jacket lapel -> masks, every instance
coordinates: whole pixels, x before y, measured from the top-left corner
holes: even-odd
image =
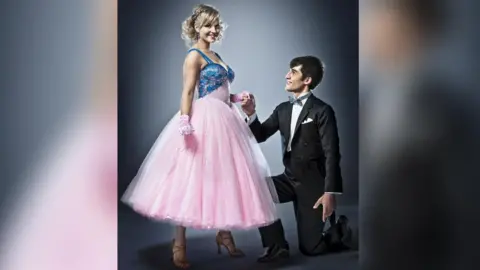
[[[294,134],[291,135],[294,136],[295,136],[301,124],[309,113],[313,105],[313,99],[315,98],[313,94],[311,94],[309,98],[306,101],[299,116],[294,130]],[[291,117],[291,112],[290,114],[290,119]],[[293,143],[293,140],[292,141]]]
[[[290,127],[291,123],[292,111],[293,105],[291,104],[289,104],[284,113],[285,113],[285,121],[281,121],[281,124],[282,122],[284,126],[282,127],[285,132],[285,138],[287,144],[289,140],[291,135],[290,133],[291,133]]]
[[[285,154],[290,136],[291,130],[290,132],[291,118],[293,105],[291,104],[290,104],[283,110],[281,119],[285,119],[285,121],[280,121],[280,125],[282,125],[280,129],[284,131],[285,132],[283,137],[282,146],[282,150],[283,154]]]

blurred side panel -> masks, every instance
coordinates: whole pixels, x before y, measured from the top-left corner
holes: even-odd
[[[415,269],[478,269],[478,262],[475,258],[479,236],[479,215],[478,192],[480,184],[479,161],[479,100],[478,62],[474,61],[475,48],[474,44],[478,44],[473,13],[475,1],[407,0],[388,1],[384,0],[361,1],[360,26],[360,232],[361,236],[360,259],[362,269],[374,270]]]
[[[0,269],[11,270],[50,270],[79,269],[105,270],[117,268],[117,226],[116,192],[117,186],[116,82],[117,32],[117,1],[31,1],[17,0],[13,1],[2,1],[1,20],[2,44],[0,48],[1,69],[0,126],[1,133],[0,192],[1,228]]]

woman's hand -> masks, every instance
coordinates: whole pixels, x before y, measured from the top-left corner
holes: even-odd
[[[193,133],[194,132],[194,128],[191,125],[189,121],[190,120],[189,115],[180,115],[180,124],[179,131],[181,135],[189,135]]]
[[[244,101],[245,99],[250,97],[250,93],[246,91],[243,91],[243,92],[236,94],[231,95],[231,102],[236,103],[238,103]]]

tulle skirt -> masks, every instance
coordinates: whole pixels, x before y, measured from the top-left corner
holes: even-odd
[[[229,103],[228,85],[224,85],[208,95],[192,102],[191,123],[195,130],[193,134],[185,136],[179,135],[179,112],[172,118],[158,137],[142,165],[138,173],[121,200],[139,213],[156,220],[169,221],[177,225],[202,229],[247,229],[269,225],[278,219],[275,204],[279,200],[272,181],[269,167],[259,145],[241,115],[237,107]]]

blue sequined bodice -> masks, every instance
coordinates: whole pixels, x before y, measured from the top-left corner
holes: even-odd
[[[233,82],[235,75],[233,70],[228,66],[226,70],[225,67],[220,64],[214,62],[202,52],[199,50],[194,48],[189,50],[189,52],[193,50],[198,51],[207,62],[207,64],[200,72],[198,89],[200,98],[205,96],[212,92],[224,84],[228,80],[229,83]],[[219,55],[217,54],[218,58],[221,59]]]

